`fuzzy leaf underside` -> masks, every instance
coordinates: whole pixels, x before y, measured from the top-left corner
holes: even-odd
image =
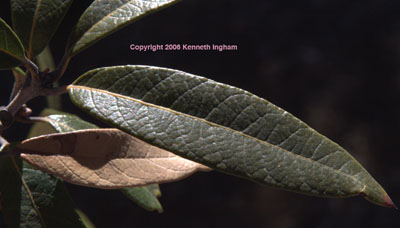
[[[21,171],[22,177],[25,181],[32,197],[31,199],[27,191],[20,181],[18,187],[20,190],[19,194],[20,202],[20,207],[14,211],[14,215],[10,217],[12,224],[8,227],[51,227],[55,226],[60,227],[86,227],[83,223],[78,215],[75,211],[75,207],[65,187],[63,182],[47,174],[33,168],[28,164],[24,162],[21,162],[21,159],[16,159],[17,165]],[[41,123],[34,124],[27,138],[54,132],[53,128],[48,128],[45,124]],[[16,180],[21,180],[14,166],[8,172],[15,172],[18,176]],[[11,203],[18,205],[15,200]],[[33,202],[39,210],[39,211],[36,210]]]
[[[84,74],[69,87],[70,98],[75,104],[96,117],[151,144],[192,160],[224,172],[278,188],[316,196],[333,197],[346,197],[360,195],[377,204],[387,206],[393,206],[385,191],[350,154],[341,147],[320,134],[292,115],[267,101],[243,90],[200,77],[175,70],[145,66],[118,66],[95,69]]]
[[[160,202],[158,201],[157,197],[161,196],[161,192],[158,184],[153,184],[153,185],[138,187],[128,188],[124,188],[120,190],[130,199],[137,204],[143,208],[149,211],[157,211],[161,213],[163,210]],[[46,122],[52,126],[56,132],[61,133],[71,132],[72,131],[86,129],[97,129],[99,128],[95,125],[85,121],[74,115],[62,113],[45,116],[47,120]],[[50,114],[51,110],[46,113]],[[152,193],[154,194],[147,194]]]
[[[11,0],[11,9],[13,26],[28,53],[28,57],[31,58],[39,54],[47,45],[57,30],[61,22],[73,1],[71,0]]]
[[[21,42],[18,37],[8,24],[0,17],[0,69],[7,69],[12,68],[18,65],[22,62],[24,62],[24,49]]]
[[[2,200],[3,211],[7,227],[86,227],[82,222],[78,215],[75,211],[75,207],[62,181],[38,170],[33,169],[31,166],[16,157],[2,157],[0,160],[0,189]],[[34,125],[28,137],[55,132],[50,128],[46,128],[40,123]],[[20,173],[25,182],[26,186],[22,183]]]
[[[74,55],[86,48],[90,46],[97,41],[133,22],[138,19],[155,11],[164,8],[177,1],[178,0],[121,0],[117,1],[103,0],[95,0],[85,11],[80,18],[69,38],[67,49],[71,51],[71,55]]]
[[[85,121],[74,115],[69,114],[65,113],[61,113],[53,114],[56,112],[52,110],[45,110],[43,113],[47,115],[46,117],[46,123],[40,123],[41,129],[51,126],[54,132],[63,133],[86,129],[99,129],[96,125]],[[120,189],[127,197],[140,206],[149,211],[155,211],[162,212],[162,207],[160,203],[157,198],[161,195],[160,189],[157,183],[152,185],[139,187],[127,188]],[[154,193],[151,195],[147,193]]]
[[[120,130],[114,128],[112,129],[92,129],[82,130],[66,133],[58,133],[36,137],[23,141],[21,144],[17,145],[15,150],[21,153],[22,159],[39,169],[52,174],[68,182],[75,184],[92,187],[108,189],[119,189],[125,187],[137,187],[152,184],[170,182],[180,180],[189,176],[198,171],[209,171],[209,168],[189,160],[180,157],[174,154],[148,144]]]

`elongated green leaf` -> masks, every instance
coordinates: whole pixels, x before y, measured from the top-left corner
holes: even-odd
[[[360,195],[377,204],[387,206],[394,206],[389,197],[383,189],[352,156],[341,147],[320,134],[292,115],[267,101],[243,90],[176,70],[144,66],[122,66],[95,69],[85,74],[69,87],[69,96],[75,104],[94,116],[139,138],[158,147],[165,149],[192,160],[224,172],[282,189],[318,196],[333,197],[346,197]]]
[[[28,53],[27,57],[31,58],[39,54],[47,45],[55,33],[62,20],[69,8],[73,0],[11,0],[11,7],[13,26],[16,32],[19,36]]]
[[[2,18],[0,18],[0,69],[6,69],[14,67],[25,61],[24,58],[24,49],[21,42],[18,37]]]
[[[75,212],[79,215],[82,222],[85,226],[87,228],[95,228],[94,224],[92,222],[87,216],[84,212],[79,209],[75,209]]]
[[[80,18],[74,30],[70,36],[67,49],[73,53],[70,54],[74,55],[93,44],[100,39],[116,31],[138,19],[155,11],[165,7],[177,1],[178,0],[122,0],[118,1],[102,0],[95,0],[87,9]]]
[[[73,131],[77,130],[88,129],[97,129],[98,127],[88,122],[84,121],[78,117],[70,114],[57,114],[49,115],[50,114],[55,112],[51,110],[45,110],[43,113],[49,114],[45,117],[48,124],[42,122],[39,126],[43,129],[50,124],[54,129],[55,132],[64,133]],[[151,211],[155,211],[162,212],[162,207],[157,197],[161,196],[161,193],[158,184],[140,187],[126,188],[121,189],[122,192],[127,195],[129,199],[136,203],[140,206],[147,210]]]
[[[62,182],[42,172],[31,168],[31,166],[21,162],[21,159],[12,157],[4,157],[0,159],[0,186],[2,211],[4,216],[7,227],[85,227],[80,220],[79,216],[74,212],[72,203]],[[25,182],[21,182],[21,174]]]
[[[156,211],[162,214],[163,210],[163,209],[160,203],[155,195],[154,191],[152,191],[152,185],[148,186],[131,188],[125,188],[121,190],[124,194],[134,202],[145,209],[149,211]],[[157,186],[159,185],[154,185]]]
[[[79,216],[74,209],[74,205],[62,181],[33,168],[24,162],[23,169],[23,177],[31,192],[32,199],[23,188],[23,192],[21,202],[21,227],[38,227],[39,222],[46,225],[48,227],[85,227]],[[33,202],[37,205],[38,211],[34,209]]]

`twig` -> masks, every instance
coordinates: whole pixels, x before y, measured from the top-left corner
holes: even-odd
[[[63,74],[71,58],[69,54],[66,54],[58,66],[56,70],[49,72],[48,71],[40,72],[38,67],[30,60],[26,58],[25,66],[28,70],[20,85],[17,85],[15,91],[13,91],[14,96],[11,101],[7,106],[0,109],[0,131],[6,129],[11,126],[14,118],[21,119],[29,116],[30,112],[22,112],[22,116],[17,116],[19,111],[22,109],[27,102],[39,96],[52,96],[59,95],[63,94],[67,92],[67,86],[63,86],[54,88],[54,84]]]
[[[39,74],[40,71],[39,70],[38,66],[33,62],[29,59],[25,57],[25,65],[28,70],[29,71],[31,72],[33,77],[35,78],[35,77],[37,78]]]
[[[42,89],[40,92],[40,96],[54,96],[61,95],[65,93],[67,93],[67,85],[63,86],[61,86],[56,88],[46,89]]]

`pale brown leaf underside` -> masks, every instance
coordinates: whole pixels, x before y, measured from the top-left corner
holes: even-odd
[[[93,187],[109,189],[125,187],[143,186],[148,184],[169,182],[179,180],[188,176],[197,171],[207,171],[212,170],[205,166],[185,159],[166,151],[148,144],[117,129],[91,129],[89,130],[83,130],[66,133],[59,133],[36,137],[23,141],[17,148],[22,157],[25,161],[46,172],[54,174],[64,180],[75,184]]]

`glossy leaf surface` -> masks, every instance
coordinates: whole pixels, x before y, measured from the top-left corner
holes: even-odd
[[[121,0],[117,1],[103,0],[95,0],[87,9],[80,18],[76,26],[69,39],[68,48],[72,53],[74,55],[93,44],[100,39],[116,31],[138,19],[141,17],[167,6],[178,1],[176,0]]]
[[[39,54],[47,45],[57,30],[62,20],[69,8],[73,0],[11,0],[11,7],[13,26],[28,53],[27,57],[31,58]]]
[[[24,49],[21,42],[15,33],[10,27],[4,20],[0,18],[0,69],[6,69],[14,67],[25,61],[24,56]]]
[[[360,195],[377,204],[387,206],[393,206],[391,200],[383,189],[351,155],[338,145],[320,134],[292,115],[267,101],[248,92],[201,77],[170,69],[144,66],[122,66],[95,69],[82,76],[69,87],[70,97],[75,104],[94,116],[151,144],[218,170],[278,188],[311,195],[330,197],[346,197]]]

